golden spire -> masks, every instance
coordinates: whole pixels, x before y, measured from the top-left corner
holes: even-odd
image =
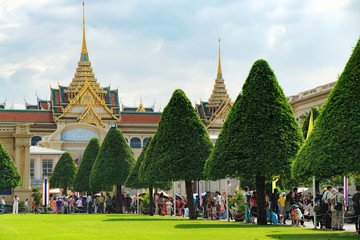
[[[224,100],[229,101],[230,101],[229,94],[228,96],[221,69],[220,49],[220,37],[219,39],[219,51],[218,70],[217,75],[212,93],[208,101],[208,105],[207,106],[211,108],[214,113],[216,110],[221,104]],[[201,104],[201,99],[200,102]]]
[[[81,57],[81,61],[84,61],[84,56],[82,55],[86,54],[87,57],[87,49],[86,45],[85,32],[85,20],[84,5],[84,0],[83,2],[83,39],[82,46]],[[88,61],[88,59],[85,59],[85,61]]]
[[[218,66],[218,70],[217,75],[218,79],[221,79],[222,77],[221,65],[220,56],[220,37],[219,40],[219,57]]]
[[[83,36],[81,53],[80,58],[76,72],[72,81],[67,89],[65,89],[65,92],[68,93],[68,98],[71,99],[75,98],[75,97],[86,83],[89,83],[90,85],[98,95],[99,97],[103,99],[107,91],[100,87],[100,85],[97,81],[91,67],[91,63],[89,58],[86,45],[85,32],[85,22],[84,1],[83,3]]]

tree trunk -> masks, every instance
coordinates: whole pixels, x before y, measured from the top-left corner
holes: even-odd
[[[315,179],[315,192],[317,193],[321,193],[320,190],[320,181]],[[315,198],[317,196],[314,196],[314,200]]]
[[[116,213],[123,213],[122,208],[122,185],[116,185],[116,196],[115,200],[116,208]]]
[[[256,176],[256,182],[257,202],[257,216],[258,214],[257,220],[257,224],[260,225],[267,225],[266,207],[265,194],[265,177],[263,176]]]
[[[65,188],[67,187],[63,188],[63,195],[66,196],[67,196],[67,188]]]
[[[193,220],[196,219],[197,219],[196,211],[193,196],[193,187],[191,181],[185,181],[186,189],[187,199],[187,203],[189,210],[189,219]]]
[[[152,216],[153,216],[154,203],[153,198],[153,187],[151,187],[153,186],[149,187],[149,192],[150,206],[149,215]]]

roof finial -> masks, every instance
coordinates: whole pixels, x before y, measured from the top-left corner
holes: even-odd
[[[217,75],[218,79],[221,79],[222,77],[221,65],[220,58],[220,37],[219,39],[219,55],[218,70]]]
[[[81,59],[79,60],[84,61],[88,61],[87,52],[86,42],[85,35],[85,16],[84,7],[85,9],[84,4],[84,0],[83,3],[83,40],[82,44]]]

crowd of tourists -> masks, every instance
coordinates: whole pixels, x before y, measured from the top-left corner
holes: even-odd
[[[315,199],[310,192],[305,195],[296,188],[286,194],[285,192],[279,194],[276,188],[272,194],[266,194],[267,211],[268,210],[270,214],[276,215],[276,219],[279,223],[286,224],[290,223],[296,226],[305,226],[305,222],[310,221],[321,228],[336,230],[340,231],[344,230],[344,214],[346,213],[349,220],[355,223],[356,231],[359,235],[360,195],[360,186],[356,186],[356,192],[353,196],[349,196],[349,201],[346,207],[345,202],[344,189],[341,187],[336,189],[329,185],[328,187],[323,189],[322,193],[316,193]],[[250,222],[254,223],[255,218],[257,218],[257,196],[256,191],[250,191],[248,187],[244,187],[243,199],[246,204],[245,217],[246,222]],[[316,215],[316,223],[314,223],[314,215]],[[269,217],[270,220],[274,218]]]
[[[355,223],[356,231],[360,234],[360,229],[358,217],[360,216],[360,186],[356,186],[356,193],[350,198],[347,207],[345,203],[344,189],[341,187],[337,189],[329,186],[323,189],[322,193],[317,193],[315,197],[309,192],[305,195],[296,188],[291,191],[279,193],[275,188],[273,193],[266,194],[267,217],[274,223],[289,224],[296,226],[305,226],[305,222],[311,222],[322,228],[337,230],[344,230],[344,212]],[[174,197],[163,192],[155,193],[153,198],[154,207],[150,209],[148,199],[146,201],[146,194],[132,195],[128,192],[127,194],[122,194],[122,213],[131,213],[148,214],[150,210],[154,215],[169,216],[173,215],[187,217],[189,216],[189,210],[186,196],[182,196],[177,193]],[[52,196],[46,208],[52,213],[57,214],[84,213],[116,213],[116,198],[108,193],[94,195],[90,194],[83,196]],[[196,210],[198,217],[211,220],[225,219],[227,216],[226,203],[232,196],[225,197],[225,193],[215,192],[216,193],[206,192],[200,196],[194,193],[194,201]],[[242,200],[245,207],[245,222],[254,223],[257,217],[257,192],[245,187],[243,191]],[[18,214],[20,199],[16,195],[13,199],[13,214]],[[33,213],[41,213],[45,211],[45,206],[41,205],[36,205],[33,200],[32,205]],[[237,208],[237,203],[233,202],[229,207],[231,209],[229,218],[231,218]],[[27,198],[23,203],[25,213],[29,212],[29,204]],[[4,213],[5,197],[1,201],[1,214]],[[314,223],[314,215],[316,215],[316,223]]]

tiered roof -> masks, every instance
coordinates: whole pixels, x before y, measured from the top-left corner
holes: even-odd
[[[83,35],[82,48],[80,58],[76,72],[72,81],[67,89],[65,89],[65,93],[68,93],[69,100],[75,97],[80,91],[83,86],[84,86],[86,82],[88,82],[94,90],[103,100],[104,96],[105,98],[106,90],[102,89],[97,81],[91,67],[91,62],[90,62],[86,44],[85,31],[85,21],[84,6],[84,2],[83,5]]]
[[[219,41],[219,55],[217,75],[212,93],[208,101],[209,102],[200,101],[200,104],[195,104],[195,109],[200,118],[206,127],[208,127],[210,123],[214,121],[217,117],[223,114],[225,109],[231,108],[231,100],[227,92],[223,77],[221,68],[220,49],[220,38]]]
[[[207,107],[212,109],[211,113],[212,112],[216,111],[217,108],[221,105],[224,100],[229,101],[230,101],[229,95],[227,93],[226,87],[224,81],[221,68],[220,51],[220,38],[219,40],[219,53],[218,68],[217,75],[212,93],[208,101]]]

